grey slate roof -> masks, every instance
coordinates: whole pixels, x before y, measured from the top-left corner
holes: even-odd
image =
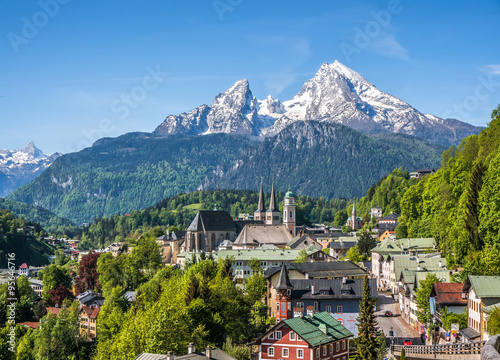
[[[357,242],[356,238],[355,238],[351,241],[337,241],[331,242],[329,243],[329,247],[333,249],[349,249],[356,246]]]
[[[236,228],[234,222],[229,213],[225,211],[199,211],[190,225],[186,231],[236,231]]]
[[[179,356],[174,356],[174,360],[208,360],[208,358],[205,354],[205,352],[195,352],[195,353]],[[211,355],[210,359],[215,360],[237,360],[222,350],[217,348],[211,350]],[[135,360],[167,360],[167,355],[165,354],[142,353],[136,357]]]
[[[288,271],[286,268],[285,264],[283,263],[280,271],[280,275],[277,283],[275,287],[275,288],[279,290],[283,290],[292,289],[293,287],[291,283],[288,275]]]
[[[391,212],[390,214],[378,220],[378,221],[382,221],[397,220],[400,216],[399,214]]]
[[[279,246],[285,246],[293,238],[284,225],[271,225],[251,224],[247,224],[243,229],[243,230],[238,236],[233,245],[248,245],[257,246],[267,244],[273,244]]]
[[[339,278],[334,279],[313,279],[291,280],[291,285],[293,286],[292,295],[293,299],[315,300],[340,299],[361,299],[363,290],[364,278],[354,279],[347,279],[345,283],[343,283],[343,279]],[[376,279],[372,278],[370,281],[370,286],[371,296],[375,298],[379,295],[377,295]],[[322,291],[328,291],[328,294],[321,294]],[[312,293],[312,288],[314,285],[314,293]],[[349,294],[345,294],[345,291],[349,291]],[[344,295],[342,294],[342,290],[344,291]]]
[[[337,278],[345,276],[349,277],[358,276],[364,276],[369,274],[366,271],[357,265],[349,261],[332,261],[330,262],[318,262],[296,263],[292,263],[288,265],[288,270],[296,270],[303,274],[308,274],[310,278]],[[272,267],[266,270],[264,275],[266,278],[270,278],[280,270],[280,268]]]

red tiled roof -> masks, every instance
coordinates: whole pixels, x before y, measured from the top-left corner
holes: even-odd
[[[306,309],[309,310],[314,310],[314,306],[310,305],[309,306],[308,305]]]
[[[33,328],[34,329],[38,328],[39,322],[24,322],[19,324],[20,325],[21,325]]]
[[[55,307],[47,307],[46,309],[48,314],[49,313],[50,313],[54,315],[58,315],[58,314],[61,310],[61,308]]]
[[[296,307],[292,310],[295,312],[303,312],[303,308],[299,307]]]
[[[28,269],[28,267],[26,263],[23,263],[20,267],[19,269]]]
[[[440,307],[450,305],[467,305],[467,299],[462,297],[462,293],[463,283],[434,283],[434,291],[436,295],[436,302]]]
[[[82,309],[89,318],[91,318],[96,319],[98,315],[100,308],[101,307],[93,307],[83,306]]]

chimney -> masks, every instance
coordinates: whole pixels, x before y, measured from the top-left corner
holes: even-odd
[[[442,266],[442,262],[443,261],[439,260],[439,264],[438,265],[440,269]]]
[[[347,277],[345,275],[342,279],[342,284],[345,285],[347,281]]]
[[[314,285],[311,285],[311,294],[314,295],[315,293],[315,289]]]
[[[168,351],[167,354],[166,359],[169,360],[174,360],[174,356],[172,351]]]
[[[188,344],[188,354],[191,354],[195,352],[195,347],[193,343],[192,342]]]
[[[305,279],[309,279],[309,275],[307,272],[305,275]]]
[[[206,357],[210,359],[211,357],[211,349],[209,345],[207,345],[206,352],[205,351]]]

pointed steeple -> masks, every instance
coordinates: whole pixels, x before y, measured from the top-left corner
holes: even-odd
[[[279,212],[279,211],[276,206],[275,194],[274,185],[273,183],[272,185],[271,196],[269,208],[267,211],[270,212]]]
[[[261,182],[260,193],[259,198],[258,207],[256,211],[261,212],[265,211],[264,195],[263,190],[263,186]]]
[[[280,290],[294,289],[290,281],[288,274],[288,272],[284,263],[283,262],[282,266],[277,284],[276,283],[275,289]]]

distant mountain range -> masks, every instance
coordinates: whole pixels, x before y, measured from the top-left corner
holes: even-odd
[[[166,197],[195,190],[220,188],[257,190],[261,182],[268,188],[274,183],[278,191],[292,189],[296,194],[327,198],[340,197],[349,198],[363,196],[368,188],[395,168],[402,167],[409,170],[426,167],[438,168],[444,147],[457,143],[464,137],[481,132],[481,128],[453,119],[441,119],[432,115],[424,115],[403,101],[378,89],[354,71],[336,61],[331,64],[323,64],[315,76],[304,84],[297,95],[283,103],[269,96],[264,100],[257,100],[252,94],[247,80],[239,80],[225,92],[218,95],[210,106],[203,105],[186,113],[168,116],[152,133],[129,133],[113,139],[107,138],[99,140],[91,147],[78,152],[61,156],[36,179],[12,192],[7,199],[38,205],[79,224],[100,216],[129,212],[151,206]]]
[[[155,134],[166,136],[180,133],[202,135],[217,133],[237,134],[242,136],[263,138],[275,135],[289,125],[297,121],[315,120],[322,122],[342,124],[367,134],[394,133],[412,135],[446,146],[457,144],[463,138],[472,134],[477,134],[483,129],[454,119],[444,119],[428,114],[423,114],[407,103],[378,89],[359,74],[335,60],[332,64],[324,63],[314,77],[306,82],[293,98],[282,103],[269,95],[265,100],[258,100],[252,94],[247,79],[239,80],[225,92],[217,95],[211,105],[202,105],[186,113],[168,116],[155,130]]]
[[[326,198],[337,197],[349,198],[362,196],[371,185],[397,167],[413,170],[422,167],[437,167],[444,147],[415,137],[399,134],[389,134],[367,135],[343,125],[311,121],[293,123],[277,135],[258,142],[233,134],[212,134],[204,136],[176,134],[165,138],[158,135],[142,133],[130,133],[117,138],[100,140],[91,147],[76,153],[63,155],[36,179],[11,193],[7,199],[38,205],[50,210],[59,216],[68,218],[78,224],[89,221],[96,217],[129,212],[151,206],[166,197],[199,189],[225,188],[236,189],[257,189],[262,181],[267,189],[274,183],[278,191],[292,189],[294,193]]]
[[[12,191],[20,186],[29,182],[35,178],[51,165],[53,161],[61,155],[60,153],[55,153],[51,155],[47,155],[38,149],[31,140],[22,150],[10,150],[0,149],[0,197],[5,197]]]

